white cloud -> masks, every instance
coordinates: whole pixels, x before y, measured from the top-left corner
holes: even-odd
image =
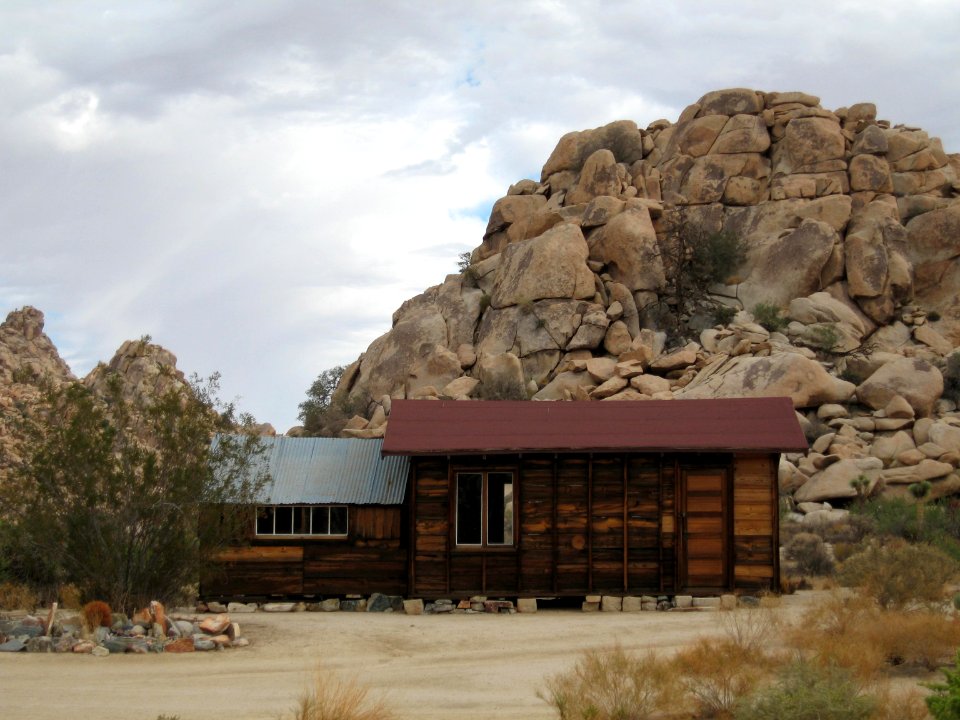
[[[788,6],[754,2],[724,4],[630,2],[346,3],[270,2],[120,3],[91,0],[76,3],[34,2],[0,6],[0,250],[0,299],[8,309],[30,302],[47,312],[47,328],[78,373],[110,355],[123,340],[148,333],[175,352],[186,371],[222,370],[225,394],[245,396],[244,406],[283,429],[293,423],[305,389],[321,369],[354,359],[389,323],[393,309],[455,268],[456,253],[479,244],[490,204],[521,177],[539,177],[539,169],[562,134],[628,116],[641,125],[675,115],[709,89],[737,85],[818,93],[829,108],[870,99],[889,120],[917,124],[943,137],[948,151],[960,149],[956,118],[958,50],[953,36],[960,13],[955,3],[895,4],[816,2]]]

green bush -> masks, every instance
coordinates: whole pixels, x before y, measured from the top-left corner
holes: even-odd
[[[726,325],[733,321],[737,311],[736,308],[724,305],[716,305],[713,315],[714,325]]]
[[[820,666],[799,660],[781,671],[778,681],[773,685],[761,689],[739,705],[734,715],[737,720],[868,720],[876,705],[873,697],[863,694],[848,672],[842,668],[830,666]]]
[[[832,324],[819,324],[810,326],[807,333],[807,338],[808,343],[822,350],[829,352],[833,350],[838,344],[840,337],[836,327]]]
[[[925,700],[931,715],[937,720],[960,720],[960,670],[956,669],[960,666],[960,650],[956,656],[954,669],[942,668],[941,671],[945,677],[945,683],[931,683],[925,686],[934,691]]]
[[[780,308],[776,305],[772,303],[761,302],[756,305],[752,311],[755,321],[770,332],[778,331],[786,327],[788,323],[787,319],[782,316]]]
[[[902,609],[914,605],[935,604],[943,601],[945,597],[945,584],[957,576],[957,565],[954,560],[933,546],[926,544],[909,544],[901,540],[889,540],[885,542],[871,541],[863,551],[852,556],[841,566],[838,576],[841,585],[860,588],[876,600],[881,607]]]
[[[940,500],[924,504],[922,517],[917,511],[917,504],[903,498],[885,498],[881,497],[868,500],[863,503],[851,506],[851,510],[859,517],[864,518],[869,524],[871,534],[883,537],[889,536],[902,538],[912,542],[925,542],[939,549],[960,563],[960,505],[954,500]]]
[[[786,548],[787,558],[797,563],[797,569],[804,574],[820,576],[832,574],[834,570],[834,564],[821,537],[811,533],[799,533],[791,539]]]

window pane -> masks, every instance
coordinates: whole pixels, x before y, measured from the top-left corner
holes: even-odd
[[[338,506],[329,508],[330,522],[330,535],[347,535],[347,506]]]
[[[259,534],[266,535],[273,534],[273,523],[274,517],[273,508],[269,507],[259,507],[257,511],[256,526],[256,533]]]
[[[457,506],[456,539],[457,544],[479,545],[482,541],[481,531],[482,525],[482,499],[483,477],[481,473],[457,473]]]
[[[293,530],[293,512],[294,508],[287,506],[279,506],[275,508],[275,534],[292,534]]]
[[[487,542],[492,545],[513,544],[513,478],[512,473],[498,473],[490,472],[488,476],[487,491],[488,513]]]
[[[293,507],[293,520],[294,524],[293,529],[293,534],[306,534],[309,532],[310,514],[310,509],[306,507]]]
[[[317,535],[327,535],[329,532],[329,509],[326,507],[312,507],[313,525],[312,534]]]

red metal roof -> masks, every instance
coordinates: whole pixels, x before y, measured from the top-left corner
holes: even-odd
[[[700,400],[591,402],[463,401],[394,400],[382,449],[384,455],[463,454],[531,452],[696,451],[805,451],[808,446],[789,397]]]

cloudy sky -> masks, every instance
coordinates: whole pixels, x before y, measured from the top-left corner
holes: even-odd
[[[561,134],[629,117],[644,126],[659,118],[671,119],[709,90],[737,86],[813,93],[829,108],[872,100],[884,119],[921,127],[943,138],[947,152],[960,151],[960,2],[898,2],[607,2],[599,0],[476,1],[124,0],[0,0],[0,312],[31,304],[45,312],[47,331],[78,376],[110,357],[123,340],[147,335],[174,352],[186,373],[222,371],[224,396],[282,431],[296,423],[297,407],[312,379],[324,368],[353,361],[388,326],[395,307],[455,270],[457,255],[479,244],[491,205],[516,179],[535,177]]]

